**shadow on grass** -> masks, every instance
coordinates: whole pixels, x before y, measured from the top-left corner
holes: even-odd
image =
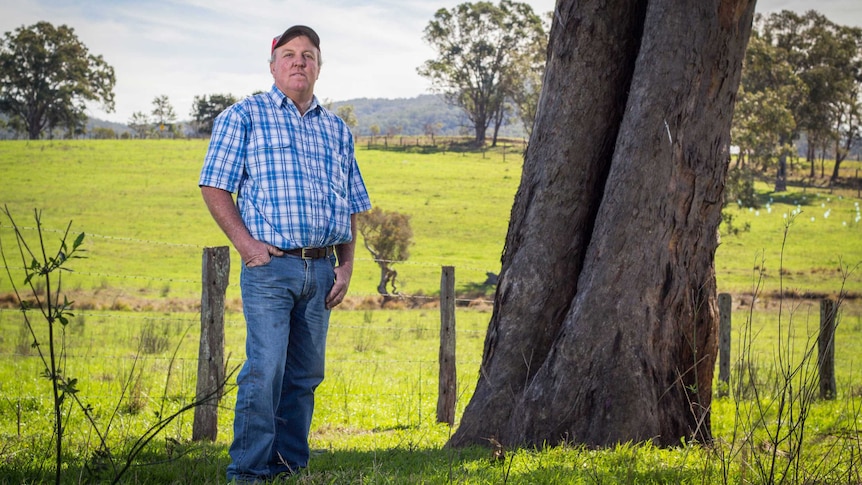
[[[646,462],[636,454],[609,452],[600,453],[583,447],[561,447],[546,451],[515,450],[505,453],[502,458],[494,456],[491,449],[479,446],[454,449],[448,448],[420,448],[408,444],[391,449],[363,451],[338,450],[324,453],[314,457],[308,471],[281,483],[309,484],[410,483],[437,484],[462,483],[552,484],[585,483],[691,483],[702,476],[703,471],[697,467],[673,468]]]
[[[361,450],[353,449],[314,450],[309,468],[291,477],[264,482],[271,484],[327,485],[332,484],[527,484],[634,483],[712,483],[709,476],[714,470],[704,469],[702,460],[692,457],[687,464],[668,462],[658,458],[653,448],[641,445],[621,445],[616,448],[599,450],[577,446],[561,446],[538,451],[529,449],[505,450],[501,458],[489,448],[477,446],[456,449],[430,446],[413,442],[423,437],[410,437],[393,447]],[[227,443],[181,442],[168,438],[151,444],[138,458],[118,483],[226,484],[226,468],[230,462]],[[21,456],[27,451],[17,450],[13,462],[26,461],[24,465],[10,464],[8,455],[0,453],[0,484],[37,483],[53,483],[52,475],[31,456]],[[62,484],[97,483],[112,483],[112,472],[104,460],[82,457],[69,457],[62,478]]]

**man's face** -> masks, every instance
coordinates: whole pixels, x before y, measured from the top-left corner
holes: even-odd
[[[308,102],[312,98],[314,85],[318,77],[320,68],[319,63],[320,56],[318,51],[306,36],[298,36],[276,49],[273,54],[273,59],[269,66],[276,85],[281,91],[295,102]]]

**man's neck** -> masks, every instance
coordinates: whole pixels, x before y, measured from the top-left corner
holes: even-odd
[[[304,115],[306,111],[310,108],[313,102],[313,97],[311,97],[306,100],[301,100],[295,99],[289,96],[288,97],[293,103],[299,111],[301,115]]]

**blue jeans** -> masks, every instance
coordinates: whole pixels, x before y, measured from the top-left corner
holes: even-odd
[[[330,312],[325,305],[325,299],[333,284],[335,257],[304,260],[296,256],[273,257],[268,265],[241,269],[241,289],[246,326],[246,360],[237,378],[238,386],[234,426],[234,440],[229,451],[232,462],[227,469],[227,479],[240,481],[262,479],[284,472],[294,472],[307,466],[309,457],[308,437],[314,406],[314,391],[324,378],[325,348]]]

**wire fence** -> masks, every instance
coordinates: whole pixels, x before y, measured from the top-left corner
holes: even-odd
[[[361,425],[415,426],[433,419],[437,396],[438,371],[439,319],[436,312],[424,310],[333,312],[329,331],[326,378],[316,394],[319,421],[330,426]],[[100,311],[78,311],[62,335],[64,375],[78,380],[81,397],[103,412],[115,403],[130,418],[146,420],[154,411],[194,400],[199,368],[197,355],[201,323],[195,314],[178,314]],[[0,435],[12,435],[22,428],[34,430],[50,424],[43,422],[50,408],[50,381],[44,377],[46,366],[33,345],[33,336],[25,332],[22,311],[2,308],[0,316]],[[468,311],[459,316],[458,339],[458,413],[462,411],[478,375],[482,343],[489,313]],[[225,370],[235,369],[244,361],[244,321],[236,314],[225,321]],[[235,396],[232,390],[235,374],[228,381],[228,391],[219,403],[220,421],[230,418]],[[31,315],[41,346],[46,349],[44,322],[37,321],[39,315]],[[179,423],[176,433],[186,437],[192,423],[190,414]]]
[[[399,298],[414,301],[413,310],[377,312],[370,309],[333,313],[330,326],[326,378],[318,393],[322,418],[329,423],[396,420],[391,426],[413,425],[432,418],[437,396],[440,316],[425,304],[438,301],[436,296],[400,294]],[[116,311],[86,308],[79,310],[61,336],[63,361],[66,373],[87,384],[81,393],[98,402],[128,401],[127,408],[156,409],[168,402],[190,402],[194,399],[199,363],[200,314],[194,311]],[[34,336],[25,325],[25,314],[18,308],[0,308],[0,435],[21,428],[22,422],[37,423],[45,414],[49,386],[44,376],[45,366],[34,341],[45,345],[44,325],[35,309],[25,313],[36,328]],[[110,253],[100,242],[121,246],[120,253],[138,254],[141,247],[169,249],[174,259],[189,260],[170,275],[155,275],[135,271],[146,266],[109,270],[74,271],[77,278],[130,280],[150,287],[165,284],[188,284],[200,291],[200,256],[203,245],[86,233],[96,252]],[[455,331],[459,345],[457,356],[457,412],[461,413],[478,375],[484,337],[493,302],[483,298],[458,298],[460,304],[480,302],[487,306],[479,311],[459,311]],[[242,363],[244,354],[244,321],[239,313],[230,311],[224,323],[226,334],[225,369],[235,368]],[[424,261],[397,261],[399,265],[421,267],[437,272],[443,264]],[[103,292],[106,288],[73,282],[81,292]],[[228,393],[219,406],[231,410],[233,396]],[[43,233],[62,234],[62,230],[42,228]],[[37,231],[35,227],[18,227],[23,231]],[[471,272],[485,270],[465,265]],[[356,258],[375,265],[374,259]],[[833,342],[823,348],[834,348]]]
[[[181,285],[187,288],[185,293],[196,296],[200,291],[200,269],[201,253],[206,245],[147,239],[85,232],[88,253],[96,255],[76,267],[73,273],[66,277],[74,281],[65,287],[83,288],[90,287],[102,290],[108,289],[113,281],[137,282],[139,288],[148,289],[165,297],[178,291],[169,291],[165,285]],[[386,262],[406,269],[401,272],[411,276],[411,272],[420,272],[424,275],[433,274],[438,278],[442,266],[456,264],[459,271],[472,276],[472,287],[487,290],[495,286],[489,280],[493,281],[496,275],[484,268],[453,258],[442,261],[390,260],[378,260],[362,256],[362,248],[357,247],[356,266],[363,265],[365,273],[373,275],[379,262]],[[421,288],[413,294],[402,291],[390,296],[406,302],[413,307],[435,302],[439,298],[424,293],[433,293],[426,288]],[[171,273],[162,275],[151,274],[152,265],[146,263],[152,254],[183,263],[171,265]],[[354,299],[368,299],[382,296],[372,289],[373,285],[356,283],[355,278],[348,296]],[[135,261],[135,255],[139,255],[138,264],[128,264],[129,270],[124,272],[112,271],[117,254],[129,254],[124,263]],[[455,299],[458,305],[477,304],[493,305],[491,298],[481,296]],[[239,292],[238,271],[232,273],[229,290],[235,294]],[[42,227],[42,233],[62,235],[66,230]],[[35,232],[39,229],[29,226],[18,226],[19,231]],[[0,230],[9,229],[9,225],[0,222]],[[231,249],[233,258],[238,261],[235,251]],[[78,280],[89,279],[89,285]],[[11,271],[21,270],[13,265]],[[171,252],[158,251],[165,248]],[[105,243],[114,246],[108,248]],[[429,279],[425,276],[425,285]]]
[[[64,373],[79,380],[82,395],[94,402],[109,403],[124,399],[126,408],[157,409],[166,402],[191,402],[194,398],[199,363],[197,358],[201,328],[200,310],[165,311],[87,304],[87,296],[103,298],[113,290],[128,296],[137,292],[158,294],[165,284],[173,287],[162,299],[171,299],[178,285],[187,285],[200,299],[202,245],[91,233],[86,233],[88,258],[75,265],[75,271],[63,277],[64,289],[69,289],[85,303],[73,307],[74,315],[59,335]],[[427,306],[439,299],[433,296],[401,294],[398,299],[410,301],[409,309],[379,312],[375,309],[333,312],[330,325],[327,361],[327,378],[319,390],[321,414],[337,422],[356,421],[359,407],[370,404],[381,415],[398,416],[397,426],[433,417],[436,398],[440,318],[435,308]],[[0,434],[12,433],[24,423],[40,423],[48,406],[50,383],[44,376],[46,367],[40,352],[47,351],[47,325],[37,308],[24,311],[9,304],[0,313]],[[460,396],[468,393],[478,373],[481,348],[490,314],[485,310],[462,312],[456,332],[459,342],[458,367]],[[166,275],[148,274],[146,265],[119,265],[114,268],[94,263],[116,253],[137,255],[154,250],[162,257],[188,261]],[[244,321],[240,312],[228,311],[224,324],[226,334],[225,369],[236,367],[244,360]],[[438,272],[442,265],[430,262],[398,261],[398,265],[419,267]],[[64,230],[42,227],[43,234],[63,236]],[[231,409],[233,396],[228,393],[219,406]],[[238,291],[237,275],[231,275],[232,289]],[[355,298],[377,297],[376,293],[354,294]],[[36,227],[18,226],[21,231],[36,232]],[[458,299],[462,307],[478,299]],[[373,259],[356,258],[369,264],[377,264]],[[479,299],[484,305],[492,305],[491,300]],[[109,282],[126,281],[126,286]],[[16,268],[9,268],[15,279]]]

